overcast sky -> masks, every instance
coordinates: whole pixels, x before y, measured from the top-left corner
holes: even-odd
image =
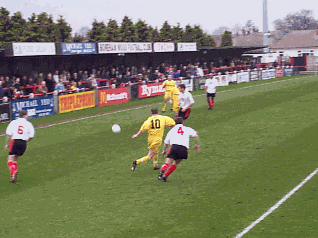
[[[119,25],[125,15],[132,19],[134,23],[140,18],[150,25],[159,29],[167,19],[170,25],[174,26],[179,22],[183,28],[188,24],[192,25],[199,24],[206,31],[210,34],[216,29],[221,26],[233,27],[237,22],[243,26],[250,18],[261,31],[263,30],[262,16],[263,10],[263,0],[226,0],[215,1],[209,0],[205,1],[185,0],[181,1],[165,0],[154,1],[136,0],[119,0],[115,1],[103,0],[1,0],[0,7],[4,7],[12,14],[18,11],[22,12],[24,19],[29,18],[33,12],[39,15],[42,11],[53,15],[55,22],[59,15],[63,15],[66,20],[73,29],[73,33],[77,31],[82,27],[86,26],[90,28],[94,17],[99,21],[104,21],[106,25],[110,18],[115,19]],[[294,13],[302,9],[313,10],[315,19],[318,19],[318,1],[310,0],[293,1],[281,0],[268,0],[268,16],[269,30],[274,30],[273,21],[283,18],[289,13]]]

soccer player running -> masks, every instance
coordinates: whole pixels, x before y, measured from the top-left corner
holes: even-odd
[[[8,162],[8,167],[11,173],[11,182],[14,183],[17,181],[18,170],[18,166],[17,161],[19,157],[23,155],[26,150],[27,146],[27,142],[31,140],[34,136],[35,132],[33,125],[27,120],[27,112],[22,110],[19,113],[19,118],[13,121],[11,121],[6,130],[7,138],[5,148],[9,151]]]
[[[179,88],[180,92],[179,97],[179,106],[181,107],[178,114],[178,117],[182,117],[183,119],[184,120],[188,118],[190,113],[190,106],[191,108],[194,104],[194,100],[191,93],[187,91],[186,92],[186,88],[184,84],[180,84],[178,88]]]
[[[162,85],[163,88],[165,88],[165,93],[163,102],[162,113],[164,113],[165,112],[166,104],[169,98],[170,100],[171,96],[171,91],[175,86],[174,80],[172,79],[172,75],[168,75],[168,76],[167,80],[164,81]],[[172,105],[170,106],[172,107]],[[172,110],[172,108],[170,109]]]
[[[199,138],[197,133],[193,128],[187,127],[183,125],[183,119],[180,117],[176,117],[175,120],[176,125],[169,131],[164,142],[164,148],[162,154],[163,157],[166,153],[167,145],[171,145],[165,162],[162,166],[159,174],[158,179],[166,182],[168,177],[172,173],[177,169],[178,165],[182,160],[186,160],[188,157],[188,153],[190,137],[194,137],[196,142],[195,151],[199,151]],[[171,166],[172,160],[174,160],[173,164]]]
[[[213,110],[214,104],[214,99],[216,95],[216,91],[219,83],[218,82],[214,77],[206,80],[205,85],[206,92],[207,98],[207,102],[209,106],[209,109],[207,110]]]
[[[165,127],[166,126],[171,127],[175,125],[175,121],[171,118],[167,116],[160,115],[158,114],[158,110],[156,107],[151,109],[151,114],[153,115],[149,117],[143,124],[137,134],[133,135],[132,140],[136,138],[143,133],[143,132],[148,131],[148,145],[149,153],[145,156],[137,160],[133,161],[133,165],[131,169],[133,171],[135,170],[137,165],[144,162],[147,162],[153,158],[153,164],[154,170],[160,169],[158,166],[158,155],[159,149],[162,143],[162,139]]]
[[[180,91],[178,87],[180,84],[181,86],[181,79],[177,79],[176,82],[177,85],[171,90],[172,103],[172,107],[176,118],[177,116],[178,118],[179,108],[180,110],[179,101],[179,97]]]

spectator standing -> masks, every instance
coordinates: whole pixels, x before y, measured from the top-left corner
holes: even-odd
[[[2,84],[3,86],[3,81],[0,81],[0,98],[2,99],[4,96],[5,91],[4,90]]]
[[[77,73],[75,72],[74,71],[73,76],[71,80],[76,82],[80,81],[80,80]]]
[[[115,79],[117,77],[116,74],[116,69],[114,68],[112,68],[110,74],[109,75],[111,79]]]
[[[201,67],[199,66],[197,66],[196,71],[196,75],[200,77],[204,76],[204,73]]]
[[[177,70],[177,72],[175,73],[173,78],[175,79],[180,78],[181,74],[180,75],[181,71],[182,70]]]
[[[187,76],[187,66],[183,66],[181,70],[180,75],[182,78],[186,78]]]
[[[60,92],[65,90],[65,87],[61,79],[59,82],[55,87],[55,91]]]
[[[37,93],[42,95],[46,95],[48,92],[48,88],[46,86],[46,82],[43,80],[40,85],[37,89]]]
[[[43,80],[44,80],[43,73],[39,73],[36,81],[36,85],[40,85]]]
[[[16,79],[13,86],[18,90],[16,91],[21,91],[21,89],[20,78],[16,78]]]
[[[84,71],[82,79],[82,81],[87,81],[88,79],[88,72],[86,71]]]
[[[131,81],[130,72],[129,71],[125,73],[127,74],[123,77],[123,83],[129,84]]]
[[[57,70],[56,70],[53,76],[53,81],[54,79],[55,83],[59,83],[59,78],[60,80],[59,75],[58,73],[60,72]]]
[[[46,81],[47,89],[48,87],[48,92],[53,92],[54,90],[55,81],[53,80],[51,72],[50,74],[49,72],[45,80]]]

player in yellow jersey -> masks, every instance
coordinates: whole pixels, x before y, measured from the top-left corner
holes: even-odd
[[[144,132],[148,131],[148,147],[149,151],[148,155],[145,156],[137,160],[133,161],[133,165],[131,169],[133,171],[134,171],[137,165],[143,162],[147,162],[153,158],[153,164],[154,170],[160,169],[158,166],[158,155],[159,149],[162,143],[162,139],[165,127],[166,126],[171,127],[175,125],[175,121],[171,118],[167,116],[160,115],[158,114],[158,110],[156,107],[151,109],[151,112],[152,116],[147,119],[143,124],[137,134],[133,135],[132,139],[138,138],[137,137]]]
[[[177,79],[176,82],[177,86],[172,89],[171,91],[172,105],[173,110],[176,118],[177,116],[178,118],[178,113],[180,109],[179,102],[179,97],[180,89],[179,91],[178,87],[181,83],[182,81],[179,79]]]
[[[166,89],[163,102],[162,113],[166,112],[165,111],[166,105],[166,103],[171,97],[171,91],[175,86],[174,80],[173,80],[171,75],[168,75],[168,76],[167,80],[163,82],[162,87]],[[171,106],[172,108],[172,105]]]

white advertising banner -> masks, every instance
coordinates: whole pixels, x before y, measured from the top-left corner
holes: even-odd
[[[98,43],[98,52],[102,54],[103,53],[135,53],[152,52],[152,43],[143,43],[115,42],[100,42],[102,43]]]
[[[249,82],[249,72],[239,72],[237,75],[237,84],[245,82]]]
[[[237,74],[235,73],[231,74],[229,74],[228,77],[229,82],[237,82]]]
[[[195,43],[177,43],[177,51],[197,51],[197,44]]]
[[[54,55],[56,54],[56,50],[55,43],[51,43],[45,42],[46,43],[38,42],[30,42],[26,43],[12,43],[13,51],[13,56],[27,56],[50,55]]]
[[[186,87],[186,90],[189,91],[193,91],[193,79],[184,79],[186,80],[182,80],[182,85],[183,83]]]
[[[275,78],[276,76],[276,70],[274,69],[270,69],[269,72],[270,78]]]
[[[175,44],[171,42],[155,42],[153,48],[155,53],[156,52],[173,52],[175,49]]]
[[[259,79],[259,72],[255,70],[254,72],[254,70],[250,72],[250,79],[251,81],[255,81]]]
[[[268,79],[275,78],[275,69],[272,69],[268,70],[262,70],[262,80]]]
[[[215,80],[216,78],[218,82],[218,86],[228,86],[229,84],[229,82],[228,75],[221,75],[217,76],[214,76]]]

